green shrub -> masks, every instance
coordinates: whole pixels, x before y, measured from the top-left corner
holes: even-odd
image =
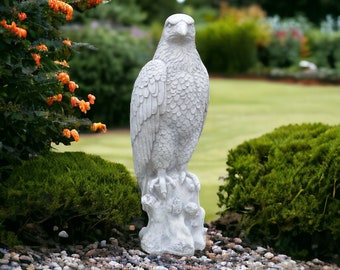
[[[339,250],[340,234],[340,126],[329,126],[321,124],[286,125],[260,137],[243,143],[229,152],[227,162],[228,176],[225,180],[225,184],[219,187],[219,206],[223,208],[224,212],[229,211],[243,213],[242,225],[248,236],[254,240],[262,239],[282,252],[286,252],[294,256],[306,258],[316,256],[329,259],[330,254],[337,254]]]
[[[47,235],[51,236],[53,226],[57,226],[61,230],[65,229],[73,240],[84,239],[88,236],[92,236],[96,228],[100,228],[104,232],[115,226],[128,225],[132,218],[141,216],[140,196],[136,181],[132,179],[128,171],[123,165],[106,161],[98,156],[77,152],[60,153],[50,152],[45,155],[32,158],[15,169],[7,181],[0,184],[0,222],[5,230],[11,231],[17,234],[19,239],[25,240],[25,236],[22,232],[26,230],[28,225],[41,228]],[[1,243],[7,239],[0,239]]]
[[[129,120],[129,113],[130,99],[134,82],[141,68],[147,61],[151,59],[151,49],[146,38],[141,38],[133,37],[130,33],[118,32],[109,27],[99,26],[99,22],[96,27],[88,26],[74,30],[72,28],[64,32],[74,41],[78,41],[87,42],[94,46],[96,50],[90,50],[86,47],[80,48],[80,53],[74,56],[70,62],[73,67],[69,74],[76,80],[80,87],[77,91],[78,95],[85,96],[88,94],[81,89],[91,89],[92,93],[97,97],[95,106],[87,113],[87,117],[94,121],[103,121],[108,127],[123,126],[128,126]]]
[[[201,28],[197,29],[197,48],[203,61],[210,73],[219,73],[231,75],[237,74],[245,72],[254,66],[256,62],[256,48],[254,32],[255,32],[255,24],[251,23],[238,24],[235,20],[229,19],[230,20],[225,19],[210,23]]]
[[[318,67],[329,68],[340,70],[340,33],[338,32],[326,33],[328,32],[322,32],[318,30],[314,30],[307,33],[309,48],[310,46],[311,55],[309,59],[317,65]]]
[[[280,67],[278,68],[290,67],[298,64],[300,59],[300,51],[301,43],[300,38],[295,36],[290,33],[284,32],[277,32],[279,33],[274,33],[268,46],[266,50],[262,51],[261,60],[267,63],[268,67]]]

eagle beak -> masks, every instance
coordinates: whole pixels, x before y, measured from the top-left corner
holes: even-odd
[[[177,33],[182,36],[185,36],[187,34],[188,28],[187,23],[183,22],[185,21],[181,21],[177,24],[176,29]]]

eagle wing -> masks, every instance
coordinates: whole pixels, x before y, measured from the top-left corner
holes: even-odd
[[[164,62],[160,60],[151,60],[141,70],[135,82],[131,98],[130,113],[130,133],[134,160],[134,164],[136,176],[141,186],[142,177],[146,174],[147,166],[150,159],[152,149],[159,126],[159,116],[165,111],[166,87],[166,66]]]

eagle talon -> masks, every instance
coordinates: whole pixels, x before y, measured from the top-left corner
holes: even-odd
[[[173,188],[175,185],[174,181],[171,177],[164,175],[155,178],[150,181],[150,185],[149,188],[151,192],[153,190],[157,187],[155,186],[159,186],[159,190],[163,198],[166,198],[167,192],[167,185],[171,185]]]
[[[200,190],[200,183],[196,175],[192,173],[188,172],[182,172],[180,177],[180,181],[182,185],[183,184],[185,180],[187,182],[189,189],[189,190],[193,191],[196,187],[197,190]]]

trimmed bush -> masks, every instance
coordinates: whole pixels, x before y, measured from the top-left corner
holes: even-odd
[[[225,184],[219,187],[219,206],[223,208],[223,212],[238,212],[243,214],[241,225],[250,239],[259,240],[264,244],[270,244],[278,250],[299,258],[310,258],[315,256],[326,259],[332,259],[332,254],[338,254],[340,246],[340,146],[340,126],[328,126],[321,123],[283,126],[266,135],[243,143],[229,152],[227,162],[228,176],[225,180]]]
[[[108,232],[115,226],[128,225],[132,218],[141,216],[140,196],[137,184],[123,165],[106,161],[98,156],[90,155],[80,152],[72,152],[60,153],[50,152],[45,155],[32,158],[15,169],[7,181],[0,184],[0,228],[13,232],[17,235],[19,240],[32,240],[26,238],[25,232],[30,228],[39,228],[39,234],[51,236],[53,232],[53,227],[57,225],[58,231],[66,230],[72,240],[86,239],[86,237],[92,237],[97,227],[103,232]],[[1,242],[6,242],[6,239],[0,239]]]
[[[209,72],[232,75],[245,72],[251,68],[256,64],[256,47],[254,34],[255,28],[255,24],[248,23],[240,24],[233,20],[221,20],[207,24],[206,26],[197,30],[197,48],[203,61]]]

